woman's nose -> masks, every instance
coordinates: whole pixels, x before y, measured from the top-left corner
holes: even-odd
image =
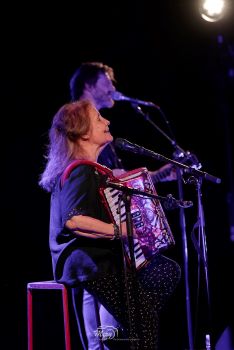
[[[109,125],[110,125],[110,121],[103,117],[101,117],[104,124]]]

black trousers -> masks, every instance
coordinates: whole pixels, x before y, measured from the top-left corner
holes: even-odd
[[[115,274],[109,274],[91,281],[82,282],[81,286],[97,298],[100,303],[118,320],[121,325],[121,329],[107,341],[109,349],[150,350],[156,350],[158,342],[159,322],[159,313],[173,292],[180,279],[181,270],[178,264],[174,261],[158,253],[146,266],[137,271],[134,277],[130,271],[120,273],[119,275]]]

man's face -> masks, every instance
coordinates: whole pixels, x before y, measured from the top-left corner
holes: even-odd
[[[99,110],[102,108],[109,108],[113,107],[114,103],[114,101],[111,96],[114,90],[115,91],[116,90],[108,74],[103,74],[101,73],[95,85],[89,88],[89,92],[91,93],[97,109]]]

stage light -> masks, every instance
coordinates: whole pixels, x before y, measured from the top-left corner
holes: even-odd
[[[225,10],[226,5],[224,0],[201,0],[200,3],[199,10],[202,18],[207,21],[210,22],[216,22],[218,21],[224,16]]]

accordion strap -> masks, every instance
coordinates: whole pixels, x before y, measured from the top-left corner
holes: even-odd
[[[71,173],[77,166],[82,165],[89,165],[94,167],[97,171],[103,175],[107,175],[111,178],[113,178],[113,175],[112,170],[106,167],[101,165],[98,163],[86,160],[74,160],[67,166],[63,173],[61,177],[61,186],[63,186],[65,182],[69,177]]]

